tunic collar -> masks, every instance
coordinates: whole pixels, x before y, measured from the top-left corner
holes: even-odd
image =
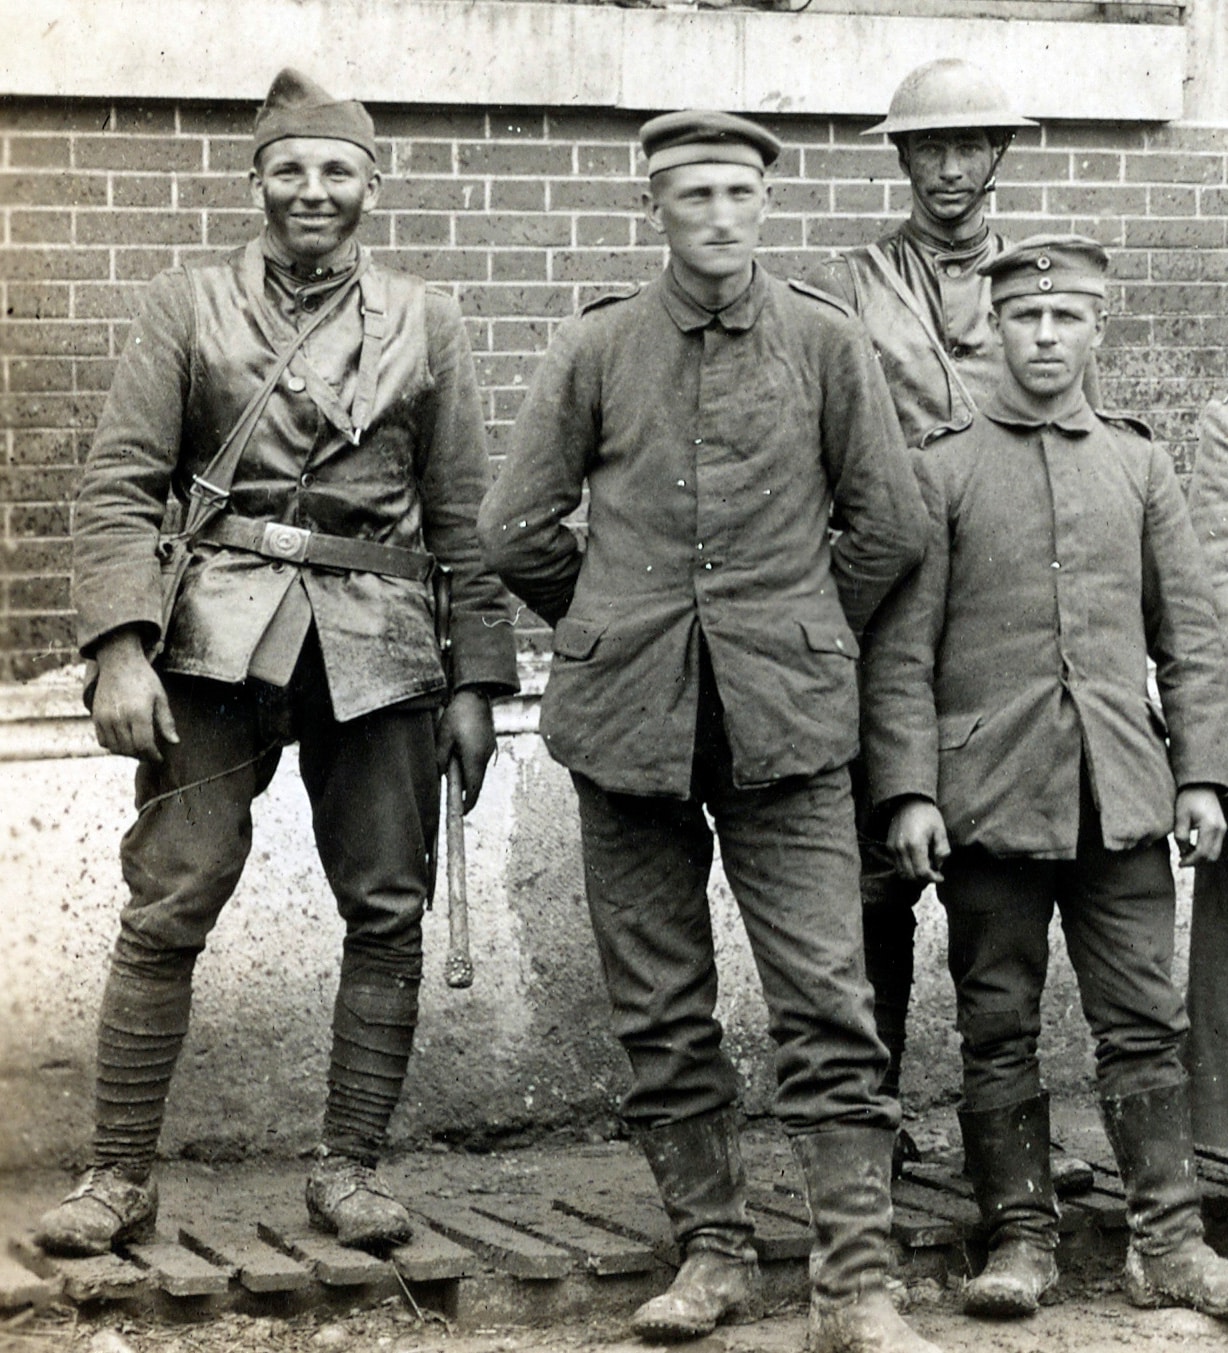
[[[1097,424],[1095,413],[1080,390],[1077,402],[1054,419],[1038,417],[1033,411],[1023,409],[1011,393],[999,386],[982,410],[986,417],[1002,426],[1034,430],[1049,427],[1055,427],[1067,435],[1086,435],[1093,431]]]
[[[924,253],[944,260],[970,263],[976,261],[987,260],[994,251],[989,227],[986,223],[972,238],[954,243],[934,235],[921,228],[911,217],[901,225],[901,233],[917,248]]]
[[[766,301],[767,293],[766,273],[755,262],[750,284],[737,298],[718,310],[711,310],[703,306],[686,292],[678,282],[671,268],[666,268],[663,278],[662,296],[667,311],[679,329],[685,333],[695,332],[715,325],[733,333],[746,332],[756,323]]]

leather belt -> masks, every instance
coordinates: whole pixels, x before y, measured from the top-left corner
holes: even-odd
[[[203,541],[254,553],[273,560],[333,569],[367,572],[425,582],[432,574],[436,563],[432,555],[370,541],[321,533],[290,525],[247,518],[228,513],[218,518],[207,527],[200,537]]]

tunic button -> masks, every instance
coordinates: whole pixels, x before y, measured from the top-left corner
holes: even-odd
[[[969,354],[969,350],[965,345],[959,344],[955,344],[951,349],[951,356],[956,361],[961,361],[967,358]]]
[[[289,375],[286,380],[286,385],[289,390],[295,393],[300,393],[306,389],[306,383],[304,379],[295,375]]]
[[[300,482],[303,487],[309,487],[313,485],[315,481],[315,477],[312,473],[308,472],[301,475]]]
[[[703,444],[703,438],[694,438],[694,445],[699,446]]]
[[[1051,565],[1051,569],[1055,570],[1059,570],[1061,566],[1059,561],[1054,561]]]
[[[307,296],[301,300],[302,309],[309,312],[315,311],[318,307],[320,302],[318,296]]]
[[[948,264],[945,269],[946,275],[951,278],[956,278],[962,275],[962,270],[958,264]]]

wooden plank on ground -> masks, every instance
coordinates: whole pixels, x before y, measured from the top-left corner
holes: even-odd
[[[555,1199],[554,1205],[557,1209],[625,1237],[647,1244],[658,1258],[673,1265],[681,1260],[660,1200],[635,1195],[596,1190],[580,1199],[568,1197]]]
[[[474,1204],[474,1210],[525,1231],[543,1241],[572,1253],[588,1271],[600,1276],[645,1272],[655,1267],[658,1261],[647,1242],[632,1239],[554,1206],[549,1198],[520,1195],[510,1196],[504,1195]]]
[[[937,1187],[931,1187],[903,1176],[892,1183],[892,1197],[896,1203],[920,1213],[949,1221],[960,1228],[961,1236],[977,1229],[980,1225],[979,1209],[971,1200]]]
[[[215,1266],[198,1254],[171,1241],[159,1240],[148,1244],[133,1244],[125,1247],[125,1252],[137,1266],[148,1271],[159,1289],[174,1297],[196,1297],[222,1294],[229,1289],[230,1273]]]
[[[305,1265],[320,1282],[328,1286],[345,1287],[359,1286],[377,1282],[389,1275],[390,1266],[387,1262],[361,1250],[340,1245],[333,1237],[314,1232],[289,1232],[260,1221],[256,1227],[259,1238]]]
[[[416,1208],[432,1227],[459,1244],[470,1247],[498,1269],[512,1276],[528,1280],[545,1280],[562,1278],[576,1269],[576,1261],[571,1253],[538,1239],[459,1202],[432,1199],[419,1201]]]
[[[249,1232],[234,1232],[206,1225],[195,1225],[179,1229],[180,1243],[217,1267],[234,1276],[246,1290],[253,1293],[268,1293],[301,1291],[310,1288],[314,1282],[313,1274],[298,1261]]]
[[[13,1310],[32,1305],[43,1305],[55,1299],[61,1288],[61,1282],[45,1270],[41,1272],[33,1271],[9,1251],[0,1251],[0,1310]]]
[[[457,1243],[429,1225],[421,1213],[414,1213],[414,1234],[411,1241],[394,1249],[391,1254],[392,1263],[406,1282],[426,1282],[445,1281],[470,1277],[481,1271],[483,1264],[481,1257],[468,1247]]]
[[[753,1201],[749,1209],[754,1228],[754,1245],[761,1259],[771,1262],[808,1258],[814,1241],[807,1221],[800,1221],[784,1214],[780,1210],[760,1208]]]
[[[149,1276],[142,1269],[113,1253],[85,1258],[56,1258],[50,1262],[62,1283],[62,1293],[70,1301],[79,1303],[95,1300],[118,1300],[142,1295],[151,1288]]]

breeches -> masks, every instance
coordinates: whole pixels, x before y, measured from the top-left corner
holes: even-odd
[[[1179,1053],[1188,1025],[1182,1001],[1172,979],[1175,893],[1167,841],[1123,851],[1109,851],[1100,843],[1098,828],[1082,834],[1076,859],[1067,861],[994,857],[976,848],[956,849],[943,867],[945,882],[937,888],[948,914],[949,964],[957,995],[958,1026],[962,1041],[965,1107],[970,1110],[998,1108],[1030,1098],[1041,1090],[1036,1050],[1040,1026],[1040,1002],[1047,971],[1049,923],[1056,903],[1086,1018],[1094,1037],[1098,1090],[1106,1098],[1173,1085],[1184,1079]]]
[[[688,801],[607,792],[576,773],[588,902],[618,1037],[630,1058],[633,1082],[622,1111],[635,1127],[650,1128],[726,1107],[736,1099],[736,1074],[721,1047],[723,1029],[715,1017],[717,971],[707,886],[714,855],[714,835],[719,840],[723,867],[741,914],[768,1007],[770,1033],[776,1045],[777,1113],[789,1133],[809,1133],[837,1125],[898,1126],[898,1105],[877,1092],[887,1058],[874,1030],[871,993],[864,974],[857,857],[848,774],[845,768],[764,788],[734,788],[726,748],[720,736],[701,740]]]
[[[252,801],[269,786],[284,744],[297,739],[319,857],[346,925],[345,970],[358,977],[365,967],[386,978],[420,980],[422,956],[421,919],[429,894],[439,808],[433,717],[431,710],[389,708],[342,724],[334,720],[318,646],[309,641],[291,684],[283,690],[255,682],[232,685],[167,673],[163,678],[181,742],[165,747],[162,765],[141,763],[136,774],[137,820],[124,837],[120,857],[131,897],[123,912],[116,960],[146,970],[191,965],[237,884],[252,844]]]

